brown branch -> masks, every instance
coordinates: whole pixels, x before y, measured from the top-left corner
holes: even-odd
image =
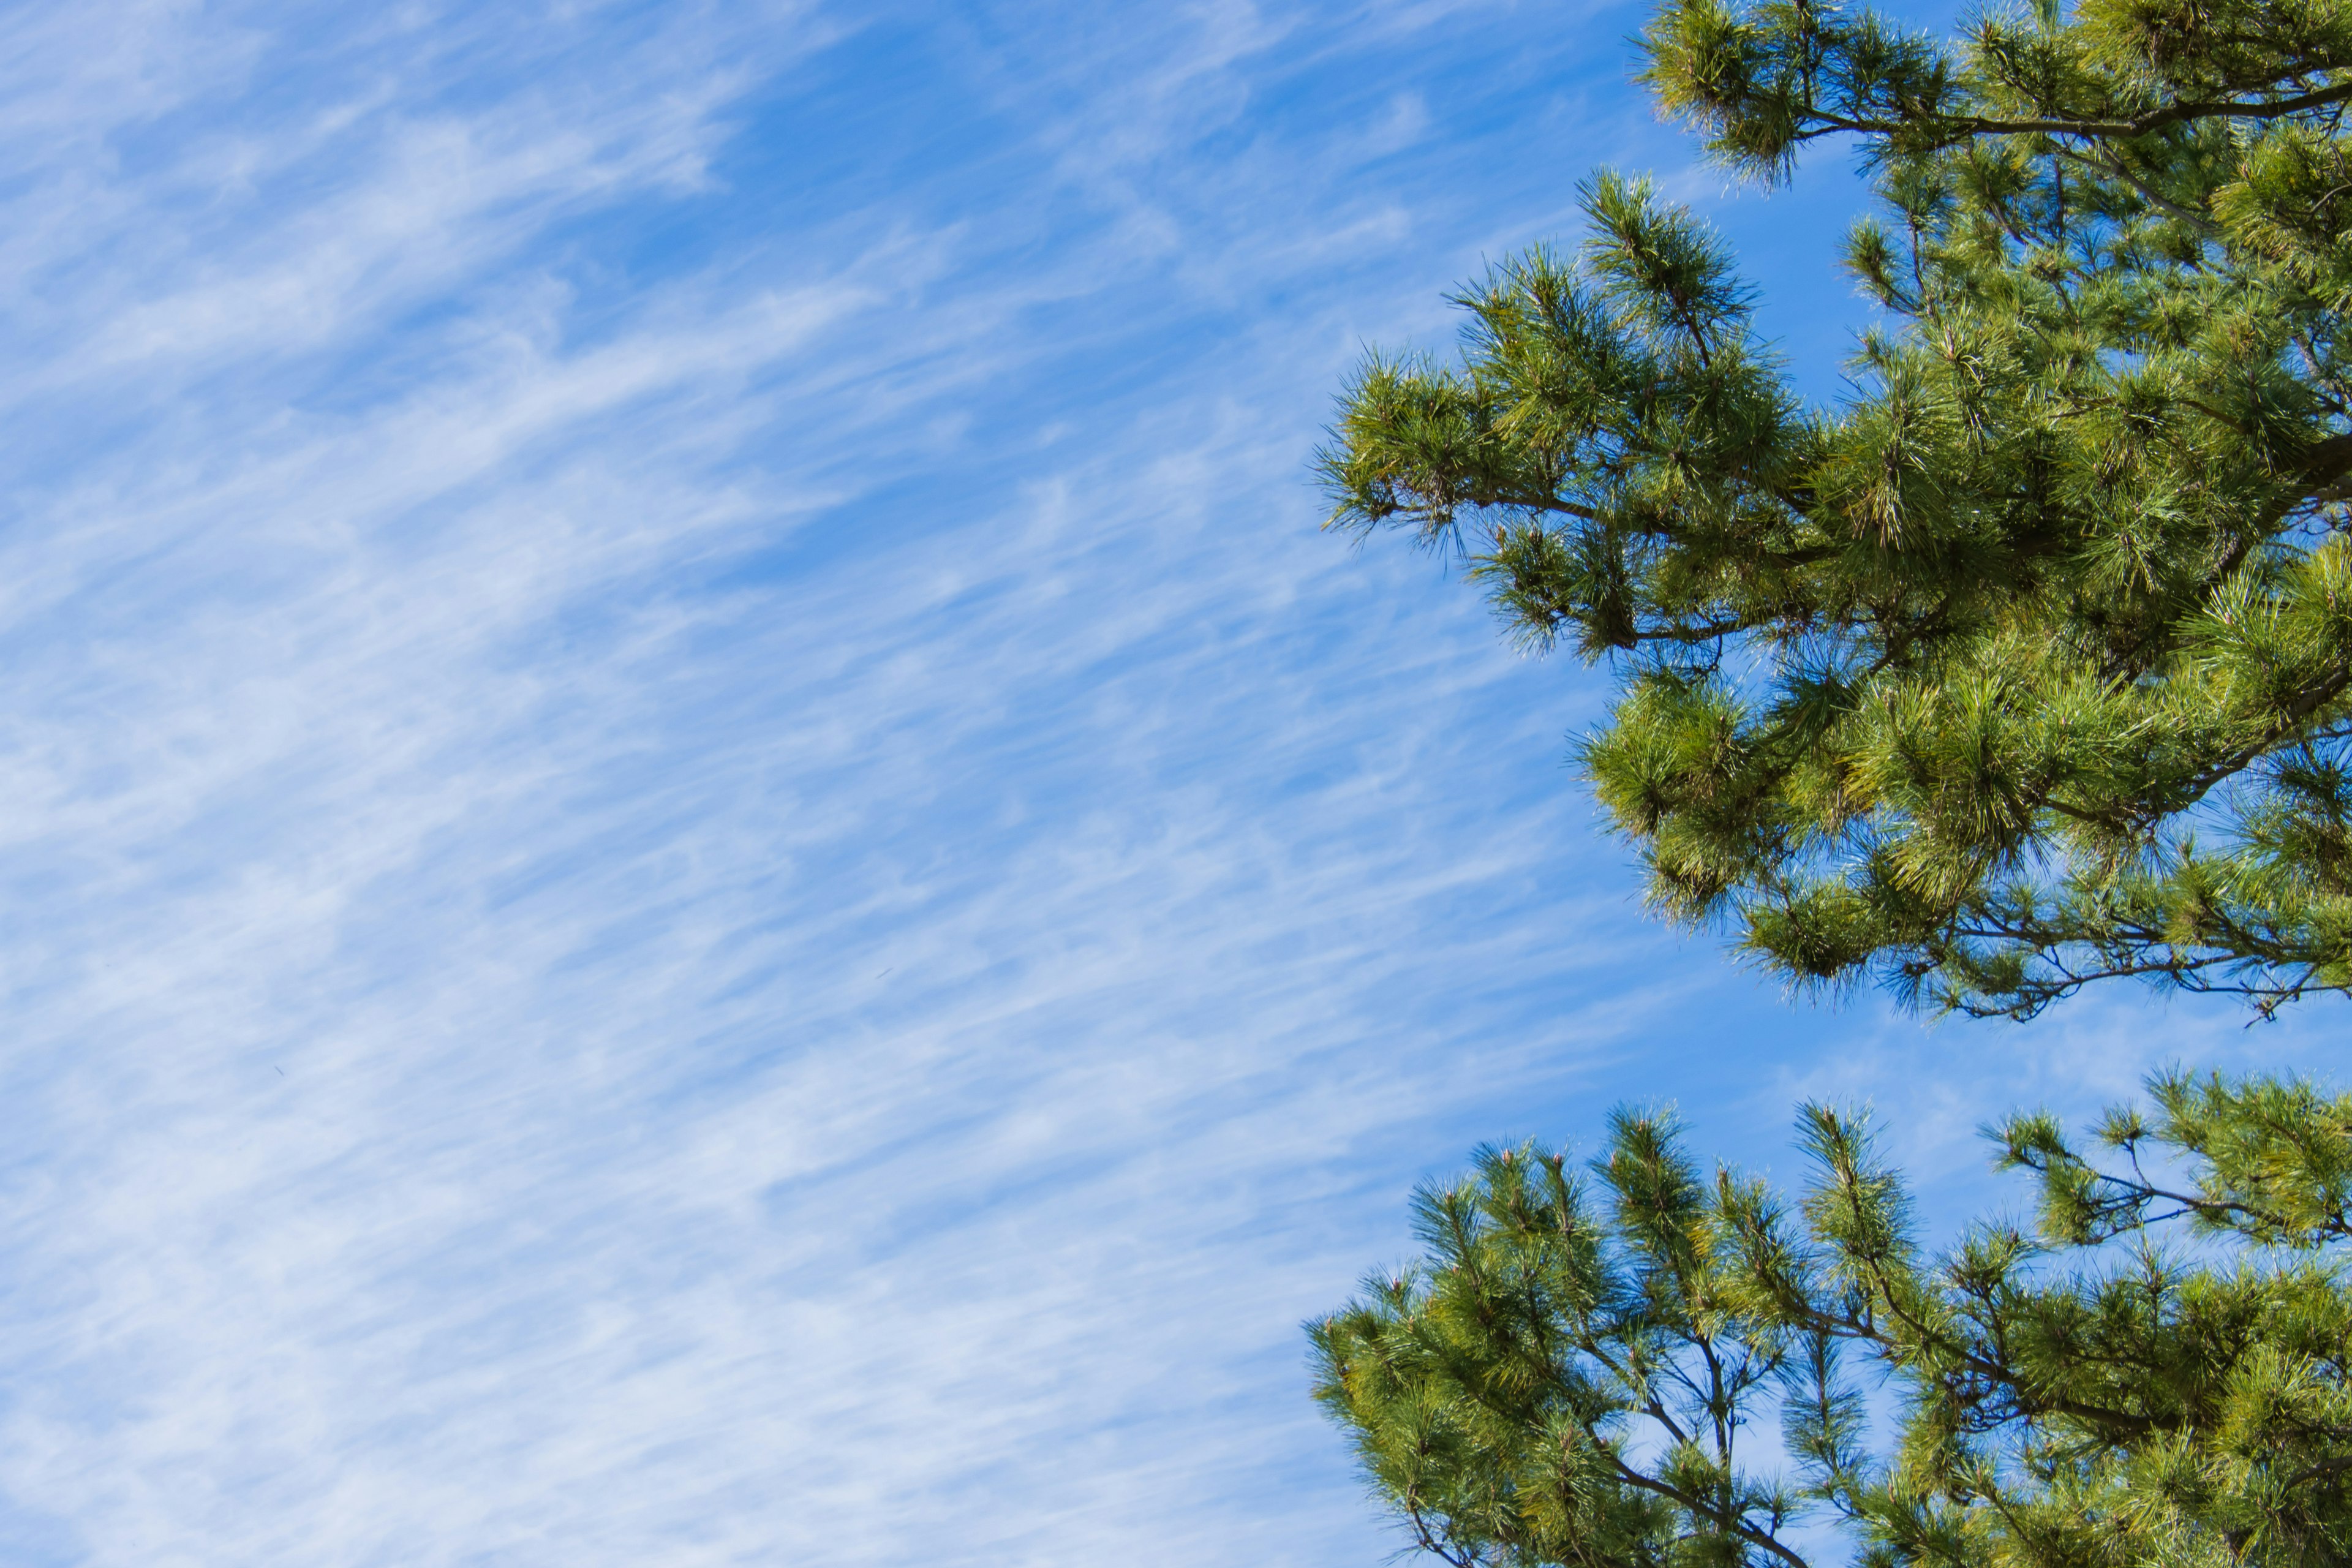
[[[1686,1494],[1680,1489],[1646,1476],[1631,1466],[1588,1427],[1586,1436],[1603,1452],[1608,1454],[1622,1480],[1639,1489],[1662,1496],[1747,1542],[1772,1552],[1791,1568],[1811,1568],[1811,1564],[1769,1532],[1758,1530],[1733,1514]]]
[[[2244,119],[2265,121],[2352,100],[2352,80],[2290,98],[2252,102],[2232,100],[2181,102],[2123,120],[2008,120],[1974,115],[1947,117],[1941,129],[1952,141],[1984,135],[2040,134],[2101,139],[2131,139],[2200,119]],[[1885,135],[1916,128],[1901,121],[1846,117],[1814,109],[1812,115],[1824,131]]]
[[[2055,156],[2124,182],[2153,207],[2193,227],[2210,238],[2219,239],[2224,231],[2210,218],[2161,195],[2131,173],[2113,155],[2095,156],[2065,147],[2055,148]]]

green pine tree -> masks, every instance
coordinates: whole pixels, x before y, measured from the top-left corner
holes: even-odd
[[[1720,242],[1640,181],[1601,174],[1582,190],[1591,233],[1576,251],[1533,250],[1464,292],[1468,342],[1459,363],[1375,357],[1349,387],[1321,467],[1344,528],[1402,527],[1462,551],[1519,639],[1611,661],[1620,697],[1580,754],[1607,812],[1641,847],[1654,902],[1675,920],[1728,925],[1751,954],[1802,984],[1874,975],[1928,1005],[2024,1017],[2092,980],[2120,975],[2248,996],[2264,1014],[2302,994],[2352,988],[2352,386],[2337,327],[2352,288],[2352,6],[2340,0],[2105,0],[1983,17],[1950,46],[1816,0],[1675,0],[1648,27],[1645,80],[1734,172],[1771,182],[1814,140],[1860,149],[1884,211],[1854,230],[1846,257],[1875,313],[1858,339],[1848,402],[1809,407],[1793,394]]]
[[[1366,1283],[1361,1300],[1311,1328],[1324,1405],[1352,1435],[1368,1474],[1417,1544],[1461,1568],[1763,1568],[1859,1561],[1877,1568],[2320,1568],[2352,1562],[2352,1307],[2339,1263],[2352,1230],[2352,1096],[2329,1100],[2297,1081],[2204,1082],[2172,1076],[2153,1082],[2154,1114],[2121,1109],[2096,1129],[2112,1163],[2095,1165],[2044,1116],[2016,1117],[1996,1132],[2004,1163],[2039,1180],[2039,1226],[1983,1223],[1949,1251],[1931,1255],[1916,1240],[1904,1186],[1853,1118],[1808,1106],[1800,1123],[1815,1176],[1793,1201],[1728,1172],[1703,1174],[1663,1117],[1620,1113],[1603,1155],[1583,1171],[1538,1147],[1481,1151],[1474,1177],[1419,1194],[1420,1265]]]

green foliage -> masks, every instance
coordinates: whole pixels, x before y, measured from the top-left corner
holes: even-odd
[[[2352,1234],[2352,1097],[2330,1099],[2294,1080],[2200,1081],[2174,1075],[2152,1082],[2154,1109],[2111,1111],[2093,1140],[2111,1163],[2096,1165],[2045,1115],[2019,1116],[1992,1131],[2001,1163],[2039,1182],[2039,1226],[1984,1222],[1940,1254],[1921,1247],[1902,1185],[1857,1118],[1808,1105],[1799,1124],[1812,1178],[1793,1200],[1724,1169],[1706,1180],[1664,1116],[1619,1113],[1604,1154],[1581,1170],[1538,1147],[1481,1150],[1473,1177],[1416,1197],[1423,1258],[1310,1329],[1324,1405],[1353,1436],[1367,1474],[1420,1546],[1460,1566],[1634,1568],[1825,1563],[1834,1523],[1864,1563],[1975,1568],[2316,1568],[2352,1558],[2352,1302],[2338,1258]],[[1777,1415],[1780,1442],[1757,1436]]]
[[[2352,990],[2352,385],[2338,326],[2352,289],[2352,8],[2339,0],[2085,0],[2075,15],[1988,13],[1951,47],[1812,0],[1675,0],[1646,31],[1647,82],[1735,172],[1770,181],[1823,136],[1861,149],[1882,209],[1853,232],[1846,258],[1878,319],[1859,339],[1845,403],[1810,408],[1793,395],[1721,243],[1641,182],[1601,174],[1581,189],[1591,233],[1578,250],[1525,254],[1457,297],[1469,318],[1459,363],[1374,358],[1350,384],[1320,466],[1342,528],[1403,528],[1461,551],[1518,640],[1612,662],[1621,697],[1581,757],[1607,812],[1641,847],[1656,905],[1678,921],[1730,925],[1750,954],[1802,984],[1876,977],[1929,1005],[2023,1017],[2093,979],[2119,975],[2246,995],[2264,1013],[2307,992]]]

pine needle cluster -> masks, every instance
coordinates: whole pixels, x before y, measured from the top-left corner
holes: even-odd
[[[1856,1118],[1808,1105],[1799,1123],[1811,1177],[1793,1198],[1727,1170],[1703,1174],[1665,1116],[1621,1112],[1601,1157],[1581,1167],[1538,1146],[1481,1150],[1472,1176],[1418,1194],[1419,1264],[1366,1282],[1359,1300],[1310,1328],[1322,1403],[1353,1437],[1369,1477],[1416,1545],[1461,1568],[1800,1568],[1852,1559],[1879,1568],[2315,1568],[2352,1561],[2352,1303],[2340,1264],[2352,1235],[2352,1097],[2330,1099],[2293,1079],[2202,1080],[2174,1075],[2152,1082],[2154,1106],[2112,1111],[2083,1152],[2048,1116],[2021,1115],[1991,1131],[2001,1161],[2038,1184],[2038,1223],[1985,1222],[1948,1250],[1930,1254],[1916,1238],[1906,1187]]]
[[[2264,1013],[2307,993],[2352,991],[2352,381],[2338,328],[2352,290],[2352,8],[2339,0],[2105,0],[1984,15],[1950,44],[1816,0],[1672,0],[1643,35],[1647,83],[1733,172],[1769,183],[1820,139],[1860,149],[1880,208],[1851,234],[1845,259],[1874,310],[1837,406],[1807,406],[1752,321],[1753,300],[1719,238],[1643,182],[1601,174],[1581,188],[1587,238],[1517,257],[1457,297],[1469,317],[1459,362],[1375,356],[1349,386],[1320,468],[1343,529],[1401,528],[1462,552],[1519,641],[1611,663],[1619,698],[1580,757],[1609,816],[1641,848],[1654,904],[1679,921],[1727,926],[1751,955],[1802,984],[1876,978],[1927,1006],[2020,1017],[2106,976],[2242,994]]]

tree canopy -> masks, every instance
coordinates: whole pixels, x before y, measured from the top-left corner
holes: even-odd
[[[1749,953],[1802,984],[1875,977],[1927,1005],[2022,1017],[2105,976],[2242,994],[2265,1013],[2299,995],[2352,989],[2352,389],[2337,326],[2352,289],[2352,8],[2338,0],[2085,0],[2076,11],[1988,12],[1950,44],[1815,0],[1675,0],[1643,34],[1646,82],[1736,175],[1771,183],[1818,140],[1859,152],[1879,210],[1851,233],[1845,258],[1867,300],[1843,403],[1813,407],[1797,397],[1722,242],[1639,180],[1601,174],[1582,187],[1587,238],[1515,258],[1457,296],[1469,316],[1460,361],[1376,355],[1349,385],[1320,467],[1342,528],[1402,527],[1463,553],[1518,639],[1612,664],[1619,695],[1580,755],[1610,818],[1640,847],[1654,902],[1675,920],[1728,926]]]
[[[2016,1116],[1994,1131],[2001,1162],[2037,1182],[2038,1225],[1988,1221],[1937,1254],[1917,1241],[1904,1183],[1855,1118],[1808,1105],[1799,1124],[1813,1176],[1793,1199],[1729,1171],[1701,1172],[1666,1117],[1620,1112],[1604,1152],[1584,1168],[1536,1146],[1482,1150],[1471,1178],[1421,1192],[1415,1205],[1423,1259],[1366,1282],[1359,1301],[1312,1326],[1320,1399],[1353,1437],[1368,1474],[1417,1544],[1461,1568],[1723,1568],[1843,1562],[1826,1526],[1842,1526],[1867,1564],[1980,1568],[2313,1568],[2352,1561],[2352,1307],[2339,1265],[2352,1229],[2352,1097],[2330,1099],[2294,1080],[2168,1078],[2153,1082],[2153,1110],[2116,1109],[2095,1131],[2102,1165],[2044,1115]]]

